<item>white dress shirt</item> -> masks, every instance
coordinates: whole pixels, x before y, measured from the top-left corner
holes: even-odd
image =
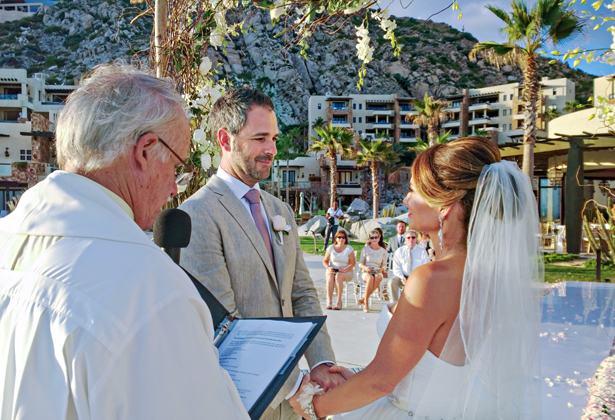
[[[406,244],[396,250],[393,256],[393,272],[396,277],[406,279],[410,274],[413,271],[418,267],[431,261],[428,254],[425,249],[415,244],[411,251]],[[412,256],[411,271],[407,272],[408,259],[410,255]]]
[[[233,193],[240,201],[252,219],[252,214],[250,209],[250,205],[247,199],[244,197],[246,193],[252,189],[255,189],[261,192],[258,182],[251,188],[242,181],[232,176],[221,167],[219,167],[216,175],[226,183]],[[271,239],[271,227],[261,199],[261,213],[265,222]]]

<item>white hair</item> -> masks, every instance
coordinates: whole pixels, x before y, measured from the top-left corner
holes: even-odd
[[[70,95],[64,108],[59,115],[56,133],[57,160],[60,166],[88,172],[109,166],[143,135],[149,132],[159,133],[172,131],[183,108],[183,101],[170,80],[157,78],[149,73],[130,66],[113,64],[96,67],[82,85]],[[170,157],[164,150],[162,144],[155,149],[162,161]]]

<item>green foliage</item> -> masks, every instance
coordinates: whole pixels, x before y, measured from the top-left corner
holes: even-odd
[[[548,253],[544,253],[543,256],[543,260],[545,264],[550,264],[556,262],[566,262],[571,261],[580,257],[576,254],[568,254]]]
[[[462,38],[466,39],[467,40],[471,41],[475,43],[479,42],[478,41],[472,34],[465,32],[462,33]]]
[[[597,266],[597,260],[595,259],[590,259],[586,261],[583,264],[585,268],[594,268],[594,270]],[[611,261],[601,261],[601,266],[602,268],[611,269],[615,268],[615,264]]]
[[[67,30],[62,27],[57,25],[53,25],[53,26],[46,27],[44,31],[47,34],[55,34],[64,35],[68,33],[68,30]]]

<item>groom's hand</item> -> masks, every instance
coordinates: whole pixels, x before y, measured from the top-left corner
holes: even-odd
[[[321,387],[326,392],[336,387],[345,381],[345,380],[342,374],[333,369],[336,365],[331,366],[328,364],[321,364],[310,371],[310,377],[311,381],[318,383]],[[333,370],[334,372],[329,371]]]

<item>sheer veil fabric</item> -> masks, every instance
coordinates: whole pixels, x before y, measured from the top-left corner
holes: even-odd
[[[502,161],[484,167],[479,179],[470,221],[467,244],[467,257],[464,273],[459,315],[423,393],[414,418],[429,418],[435,404],[448,406],[446,419],[520,419],[535,420],[541,418],[539,343],[539,331],[541,316],[540,296],[543,268],[539,245],[539,221],[536,201],[528,177],[521,172],[515,163]],[[455,390],[456,396],[438,399],[439,391],[452,365],[464,367],[462,385]]]

